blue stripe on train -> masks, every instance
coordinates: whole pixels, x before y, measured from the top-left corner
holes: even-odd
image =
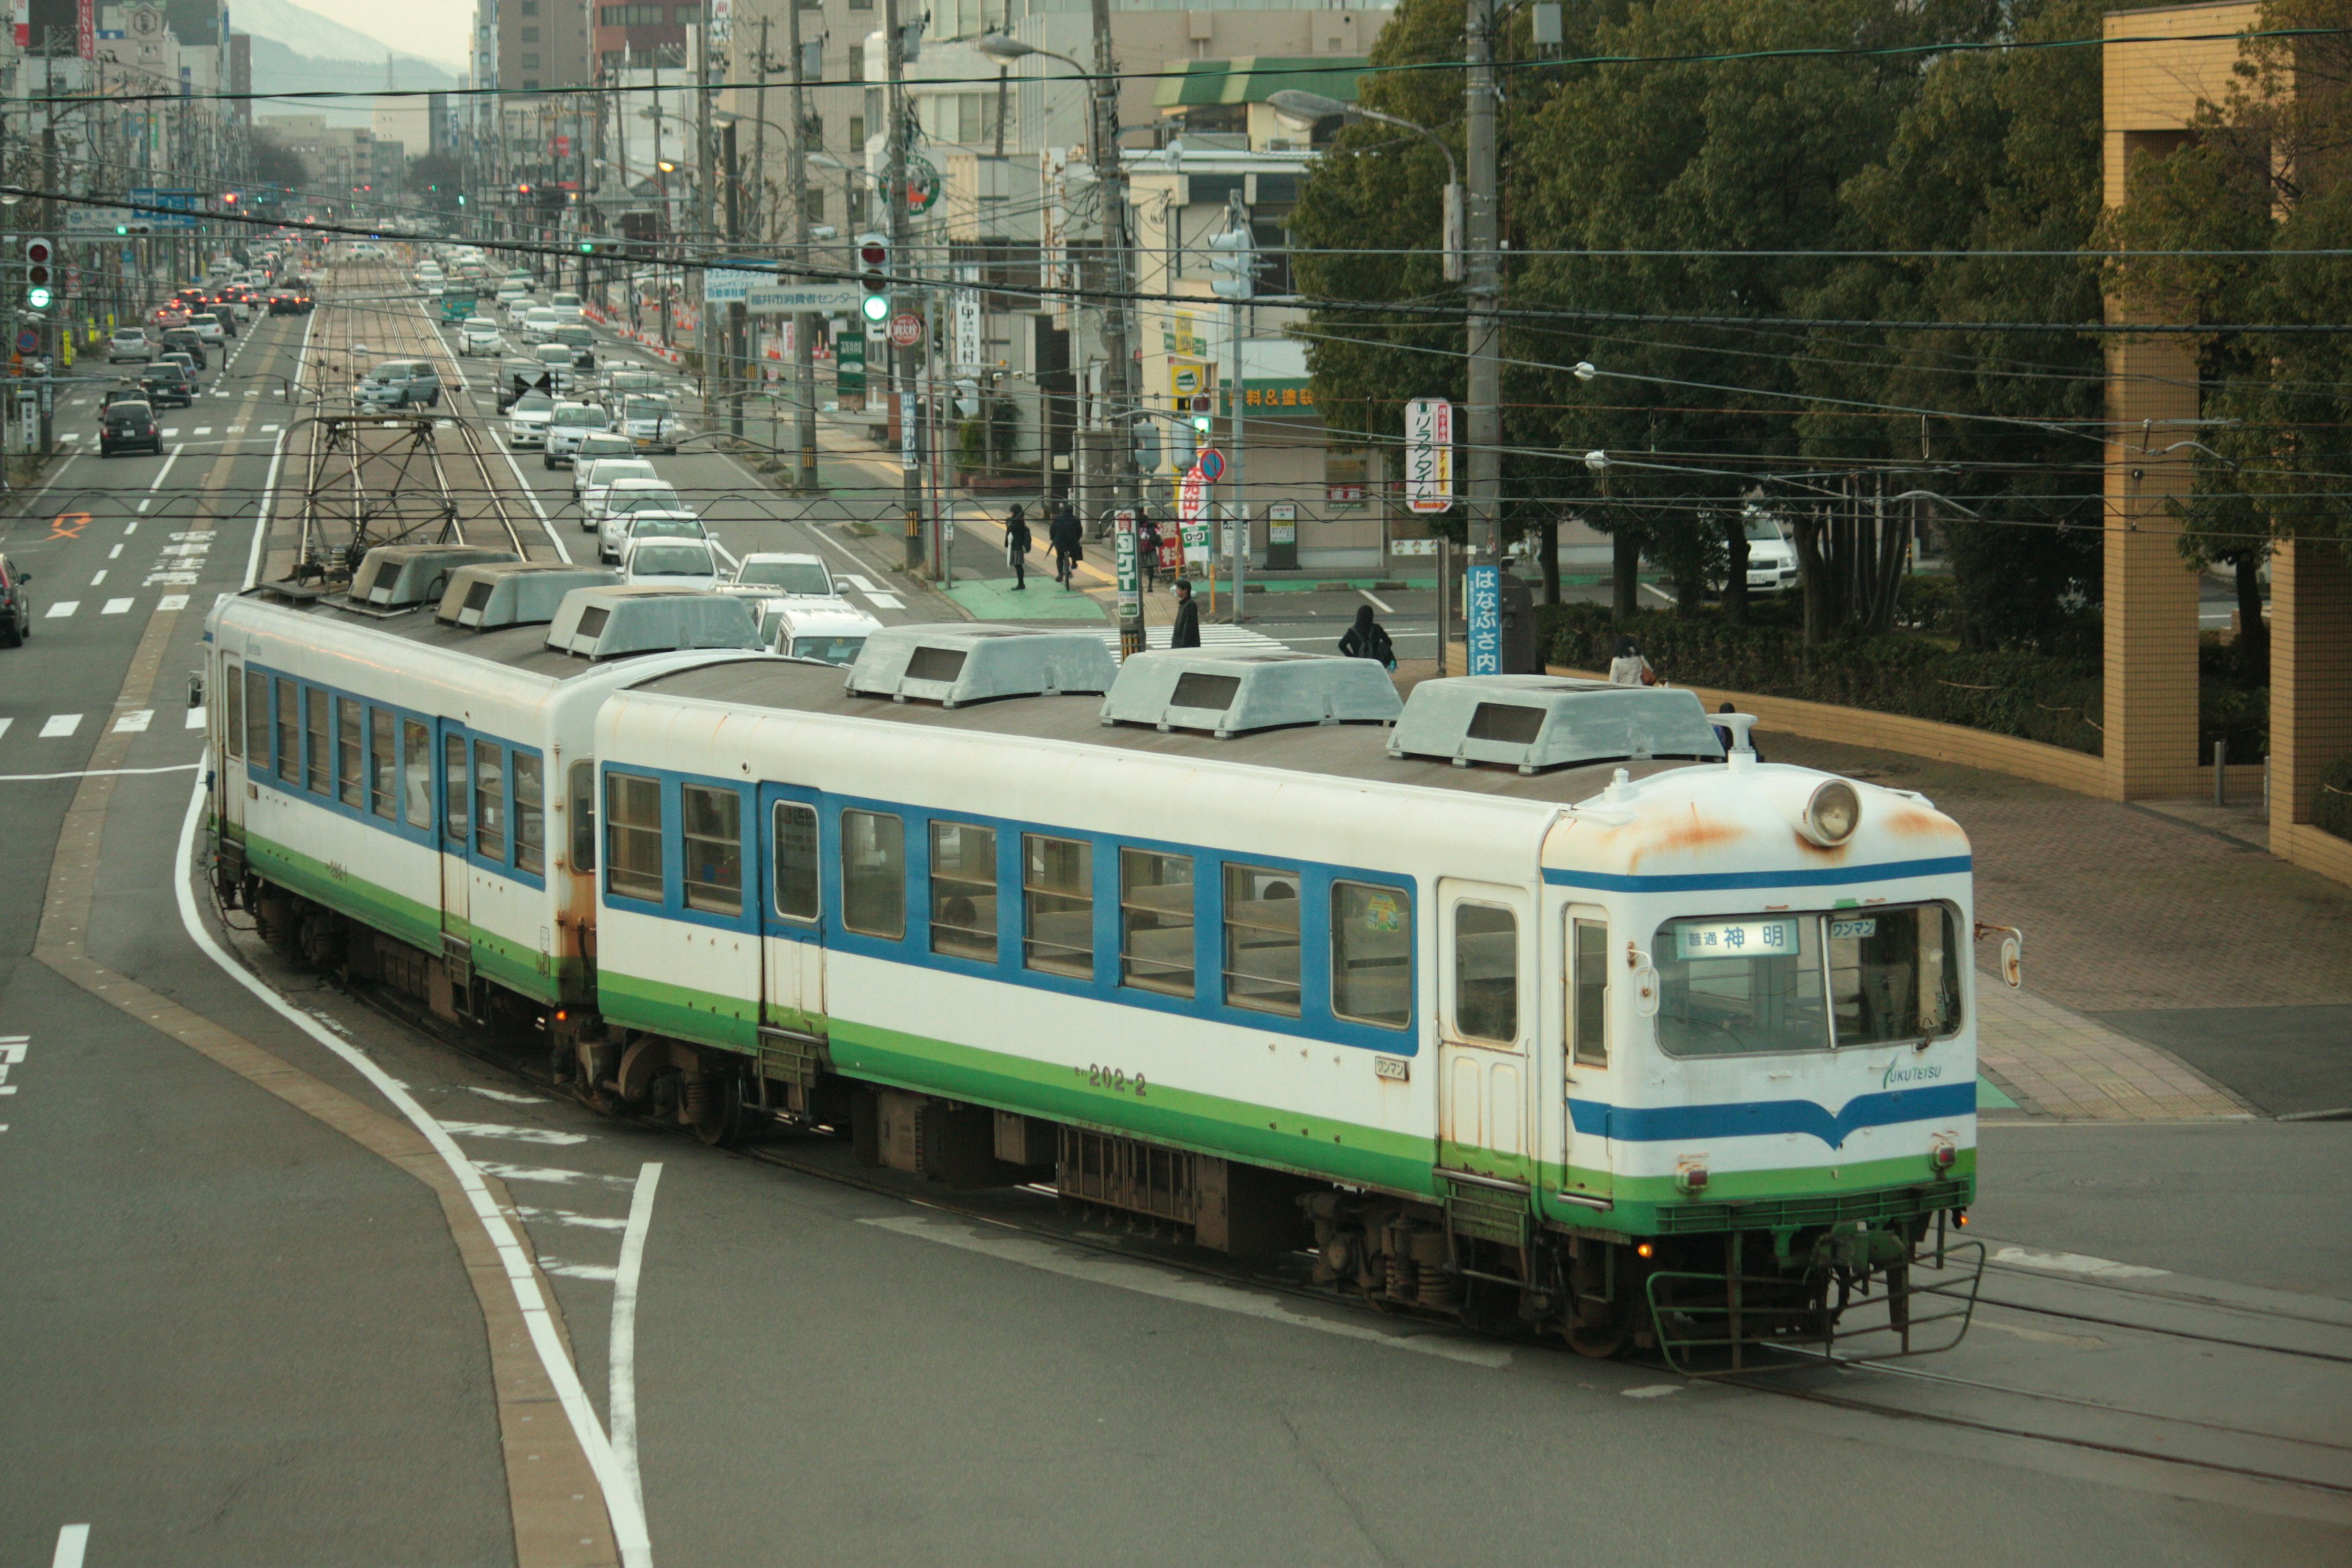
[[[1546,868],[1543,876],[1548,884],[1615,891],[1653,892],[1830,886],[1969,872],[1972,857],[1960,856],[1819,868],[1795,868],[1750,872],[1641,876]]]
[[[1792,1100],[1657,1108],[1623,1108],[1576,1098],[1570,1100],[1572,1125],[1578,1132],[1627,1142],[1656,1142],[1798,1132],[1811,1134],[1835,1150],[1858,1129],[1933,1119],[1974,1115],[1977,1104],[1975,1082],[1971,1080],[1930,1088],[1874,1092],[1857,1097],[1834,1114],[1813,1101]]]

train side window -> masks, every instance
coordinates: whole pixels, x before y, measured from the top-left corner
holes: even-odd
[[[845,809],[842,814],[842,921],[846,930],[897,942],[905,936],[905,865],[903,820],[896,815]]]
[[[930,945],[933,952],[992,963],[997,959],[997,835],[993,829],[970,824],[935,819],[930,825]]]
[[[569,768],[569,794],[571,818],[571,870],[575,874],[593,872],[596,864],[595,766],[593,757],[573,762]]]
[[[432,824],[433,804],[431,742],[429,728],[420,721],[407,720],[403,721],[403,790],[405,805],[405,822],[410,827],[428,831]]]
[[[514,863],[517,870],[537,876],[544,873],[545,823],[542,760],[539,755],[517,749],[512,757],[515,826]]]
[[[338,698],[336,739],[338,797],[343,805],[364,809],[364,782],[362,761],[364,718],[363,705],[352,698]]]
[[[775,909],[781,918],[812,922],[821,915],[818,817],[813,806],[794,802],[777,802],[773,810]]]
[[[1516,913],[1507,908],[1465,901],[1454,906],[1454,1024],[1466,1038],[1515,1043],[1518,1037],[1518,956]]]
[[[1224,1001],[1230,1005],[1292,1016],[1300,1015],[1301,925],[1297,872],[1228,862],[1224,868],[1223,922]]]
[[[743,906],[743,891],[740,794],[730,788],[688,784],[681,786],[684,900],[688,908],[712,913],[740,915]]]
[[[1023,847],[1024,965],[1030,969],[1089,980],[1094,976],[1093,888],[1092,845],[1086,841],[1024,834]]]
[[[1191,858],[1124,847],[1120,852],[1120,902],[1121,984],[1187,998],[1194,994],[1195,975],[1193,865]]]
[[[303,781],[305,789],[311,793],[325,795],[332,793],[329,764],[329,693],[316,687],[306,687],[303,691],[305,729],[303,763]]]
[[[493,742],[478,739],[474,743],[475,843],[477,853],[484,858],[504,861],[507,858],[506,784],[501,747]]]
[[[442,752],[444,828],[445,837],[456,844],[461,853],[468,834],[468,809],[469,789],[466,738],[458,734],[444,734]]]
[[[244,674],[245,690],[244,718],[246,751],[250,763],[268,771],[270,759],[271,724],[270,685],[268,677],[248,668]]]
[[[658,902],[664,895],[662,811],[658,780],[607,771],[605,777],[605,858],[611,892]]]
[[[1331,924],[1332,1010],[1337,1017],[1393,1028],[1408,1027],[1412,1020],[1412,908],[1411,892],[1400,888],[1340,880],[1333,883]]]
[[[221,734],[226,753],[229,758],[241,758],[245,751],[243,687],[243,673],[239,666],[233,662],[225,663],[221,684],[225,705]]]
[[[384,708],[371,709],[368,768],[370,808],[374,816],[388,821],[395,817],[396,805],[394,738],[395,734],[395,715]]]
[[[296,682],[280,677],[276,682],[277,773],[280,782],[299,785],[300,775],[299,688]]]
[[[1570,916],[1569,1005],[1572,1058],[1577,1064],[1605,1068],[1609,1060],[1608,1017],[1609,935],[1606,922]]]

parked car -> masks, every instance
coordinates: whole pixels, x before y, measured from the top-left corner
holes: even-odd
[[[378,363],[353,390],[354,402],[364,407],[373,409],[437,406],[442,395],[436,367],[430,361],[403,359]]]
[[[793,596],[765,600],[755,606],[755,618],[764,643],[773,653],[841,667],[855,663],[869,635],[883,628],[878,619],[841,598]]]
[[[10,557],[0,553],[0,647],[17,647],[29,637],[33,619],[32,604],[23,586],[31,581],[31,574],[24,570]]]
[[[1797,551],[1781,530],[1776,519],[1751,508],[1746,514],[1745,528],[1748,542],[1747,579],[1749,592],[1778,594],[1797,585],[1801,574]]]
[[[599,461],[642,462],[633,456],[634,448],[625,437],[610,430],[589,433],[582,437],[574,455],[572,492],[575,504],[583,504],[593,472]],[[651,463],[645,463],[645,477],[652,477]]]
[[[597,516],[599,558],[606,562],[616,562],[628,531],[628,520],[639,510],[692,516],[673,487],[662,480],[622,479],[614,481],[606,491]]]
[[[107,358],[110,363],[131,362],[144,363],[151,362],[156,350],[142,328],[121,327],[115,330],[109,340]]]
[[[619,427],[640,450],[676,454],[685,424],[667,397],[639,395],[629,396],[622,405]]]
[[[633,542],[619,563],[625,583],[707,590],[714,586],[719,567],[711,544],[703,541],[663,537]]]
[[[133,397],[110,398],[101,414],[100,446],[101,457],[110,457],[120,451],[145,450],[161,456],[163,443],[151,403]]]
[[[495,321],[484,317],[473,317],[463,322],[458,329],[458,353],[470,357],[503,353],[507,346],[505,338]]]
[[[170,406],[192,407],[195,389],[193,379],[182,365],[169,362],[152,363],[140,379],[139,384],[148,402],[157,407]]]
[[[509,446],[515,449],[537,449],[543,444],[546,429],[554,407],[554,398],[545,392],[530,389],[515,399],[507,409]]]
[[[745,555],[730,577],[728,587],[751,591],[763,600],[799,595],[831,599],[839,594],[823,561],[814,554],[785,552],[756,552]]]
[[[549,469],[570,466],[574,460],[581,441],[589,434],[609,432],[612,421],[609,412],[597,404],[567,401],[557,403],[551,413],[543,443],[543,466]]]

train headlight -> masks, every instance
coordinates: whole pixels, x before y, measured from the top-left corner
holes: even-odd
[[[1825,847],[1834,847],[1850,838],[1859,822],[1860,808],[1858,796],[1851,784],[1842,780],[1832,780],[1818,787],[1808,802],[1801,828],[1808,839]]]

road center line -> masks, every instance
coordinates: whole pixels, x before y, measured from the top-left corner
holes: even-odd
[[[52,1568],[83,1568],[86,1551],[90,1527],[88,1523],[71,1523],[60,1528],[52,1560]]]
[[[655,1194],[662,1166],[657,1162],[642,1164],[632,1198],[615,1274],[610,1328],[608,1412],[614,1461],[643,1510],[643,1495],[638,1447],[635,1365],[635,1317],[643,1258]]]

